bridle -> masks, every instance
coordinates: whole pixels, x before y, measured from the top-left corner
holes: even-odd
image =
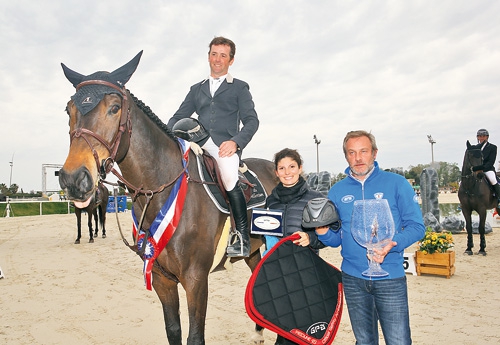
[[[118,130],[110,143],[96,133],[81,127],[74,130],[70,133],[70,144],[76,138],[82,137],[89,146],[93,154],[100,177],[104,180],[107,173],[109,173],[112,169],[115,161],[118,148],[121,142],[122,136],[128,128],[129,140],[132,132],[130,116],[130,111],[127,94],[125,88],[120,88],[114,84],[103,80],[89,80],[82,82],[76,86],[76,92],[82,87],[89,85],[102,85],[117,90],[121,96],[122,100],[121,109],[121,115]],[[101,162],[97,152],[88,137],[92,137],[101,143],[108,151],[109,157]]]
[[[471,161],[470,155],[474,153],[467,153],[466,156],[466,160],[467,164],[469,167],[468,169],[464,169],[469,173],[464,175],[462,171],[462,176],[460,177],[469,179],[467,178],[477,177],[477,175],[478,171],[474,172],[473,169],[474,165]],[[479,164],[482,164],[483,160],[482,152],[480,152],[481,154],[481,163]]]
[[[134,200],[140,195],[151,196],[161,192],[166,188],[175,183],[180,176],[187,171],[189,160],[187,161],[185,166],[171,182],[164,184],[155,189],[144,189],[142,186],[138,187],[133,185],[129,182],[118,172],[114,168],[117,152],[120,145],[123,134],[128,133],[127,145],[130,145],[130,139],[132,132],[132,125],[130,115],[130,109],[126,89],[119,87],[112,83],[101,80],[88,80],[77,85],[76,89],[77,91],[82,87],[89,85],[101,85],[113,88],[118,91],[122,99],[121,110],[121,115],[118,130],[109,144],[103,137],[96,133],[84,128],[77,128],[70,133],[70,142],[79,137],[83,138],[91,150],[99,173],[100,179],[104,181],[108,173],[113,173],[123,185],[127,186],[129,190],[134,191]],[[108,150],[109,157],[101,161],[98,154],[89,138],[90,136],[100,142]],[[128,146],[125,151],[128,151]]]
[[[187,158],[182,170],[179,173],[172,181],[164,184],[155,189],[144,189],[143,186],[138,187],[133,185],[124,178],[113,166],[116,161],[116,157],[123,135],[128,132],[127,144],[129,147],[132,130],[132,126],[129,103],[125,87],[121,88],[114,84],[103,80],[90,80],[82,82],[75,87],[77,91],[82,87],[89,85],[102,85],[118,91],[122,99],[121,108],[121,115],[118,130],[109,144],[103,137],[96,133],[87,129],[80,127],[70,132],[70,146],[75,138],[83,138],[91,150],[96,163],[99,175],[99,181],[115,186],[118,184],[105,181],[106,175],[111,172],[121,182],[120,186],[126,186],[129,190],[134,192],[131,200],[135,201],[139,195],[144,195],[146,199],[138,225],[138,229],[141,229],[147,209],[154,195],[160,193],[168,187],[172,185],[185,173],[187,174],[189,162],[189,158]],[[99,142],[108,150],[109,157],[101,161],[98,154],[89,138],[93,138]],[[134,238],[134,246],[129,245],[122,232],[120,222],[118,222],[119,229],[122,239],[127,246],[141,255],[140,252],[145,250],[136,250],[138,237]],[[129,151],[127,146],[125,152]]]

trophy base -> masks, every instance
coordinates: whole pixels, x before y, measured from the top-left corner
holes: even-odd
[[[384,277],[389,275],[388,272],[387,272],[382,269],[375,269],[369,268],[363,272],[362,273],[363,276],[370,277]]]

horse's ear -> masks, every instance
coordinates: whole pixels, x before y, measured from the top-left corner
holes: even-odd
[[[74,71],[70,69],[62,63],[61,64],[62,68],[66,77],[73,85],[76,88],[78,84],[82,81],[85,76]]]
[[[123,86],[127,83],[130,78],[135,71],[138,65],[143,52],[142,49],[134,58],[123,66],[112,72],[110,74],[108,78],[112,79],[115,82]]]
[[[471,147],[471,145],[468,139],[466,142],[467,149],[470,149]]]

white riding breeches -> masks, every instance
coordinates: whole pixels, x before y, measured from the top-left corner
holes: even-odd
[[[220,172],[223,184],[226,190],[229,191],[233,189],[238,181],[239,157],[236,153],[229,157],[219,157],[219,148],[213,141],[210,137],[207,142],[202,146],[210,155],[214,157],[217,162]]]
[[[497,180],[495,171],[486,171],[484,173],[488,179],[492,186],[498,183]]]

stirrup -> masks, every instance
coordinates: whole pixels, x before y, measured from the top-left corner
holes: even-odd
[[[235,229],[231,229],[228,239],[228,244],[226,249],[226,253],[228,257],[248,257],[250,253],[249,252],[249,248],[245,248],[241,232]]]

